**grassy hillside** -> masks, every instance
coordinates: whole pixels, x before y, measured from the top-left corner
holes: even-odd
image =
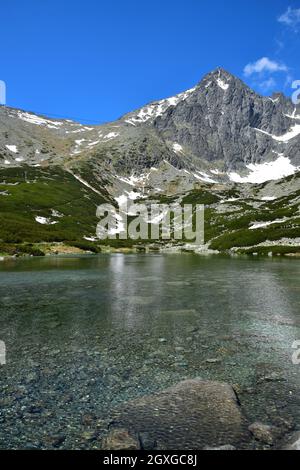
[[[48,242],[83,240],[84,236],[95,234],[95,228],[98,220],[96,216],[96,206],[106,201],[105,192],[102,197],[75,179],[72,175],[58,167],[53,167],[45,169],[28,167],[6,169],[0,171],[0,215],[1,219],[0,230],[0,239],[2,244]],[[37,217],[49,219],[50,224],[42,224],[36,221]]]

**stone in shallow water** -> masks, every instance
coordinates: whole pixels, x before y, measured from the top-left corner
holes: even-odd
[[[221,359],[217,358],[209,358],[211,359],[206,359],[206,361],[205,362],[209,364],[217,364],[221,362]]]
[[[300,450],[300,431],[294,433],[293,434],[289,439],[287,443],[283,446],[282,450]]]
[[[115,427],[128,430],[128,434],[140,436],[147,434],[148,441],[155,443],[155,449],[184,450],[195,450],[207,447],[218,447],[226,445],[240,446],[249,439],[246,423],[240,409],[236,395],[232,387],[225,383],[221,383],[194,379],[184,381],[159,393],[139,398],[126,403],[115,411],[112,418]],[[114,441],[111,437],[112,430],[105,442],[106,449],[114,450],[116,447],[106,447],[114,445]]]
[[[130,434],[127,429],[121,428],[116,428],[109,432],[109,434],[104,439],[102,443],[102,450],[136,450],[140,449],[140,445],[139,440],[135,436]]]
[[[274,442],[274,428],[272,428],[272,426],[267,425],[257,422],[256,422],[249,426],[249,430],[256,440],[260,441],[266,444],[272,445]]]
[[[48,435],[50,436],[46,436],[43,440],[43,444],[49,447],[59,448],[64,442],[66,440],[66,436],[62,435],[58,435],[54,436]]]
[[[275,372],[271,372],[270,374],[266,374],[265,376],[260,379],[260,381],[273,382],[279,382],[286,381],[286,379],[282,374]]]

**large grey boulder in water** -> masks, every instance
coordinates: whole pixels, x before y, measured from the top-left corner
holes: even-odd
[[[204,449],[208,447],[235,446],[241,448],[249,438],[249,434],[246,428],[246,423],[241,411],[236,394],[230,384],[194,379],[181,382],[174,386],[155,394],[139,398],[128,402],[121,406],[114,414],[110,432],[105,441],[104,447],[108,448],[107,444],[115,446],[119,449],[122,444],[115,439],[118,434],[117,429],[127,429],[133,438],[138,440],[142,449],[154,449],[187,450]],[[122,440],[126,447],[126,441]]]

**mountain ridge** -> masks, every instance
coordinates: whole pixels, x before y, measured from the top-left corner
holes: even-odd
[[[247,171],[246,165],[274,161],[274,153],[283,154],[296,168],[300,163],[300,112],[300,107],[294,106],[289,99],[281,97],[262,97],[252,90],[238,78],[221,68],[217,68],[203,77],[195,87],[172,97],[150,103],[139,109],[126,114],[116,121],[96,126],[87,126],[68,119],[49,118],[13,108],[0,108],[0,165],[20,164],[24,161],[30,164],[40,164],[42,160],[50,163],[93,154],[102,147],[110,154],[111,143],[117,147],[117,153],[140,153],[143,158],[143,146],[140,142],[157,141],[169,159],[177,166],[189,169],[206,170],[208,164],[214,161],[228,173],[236,170]],[[150,150],[144,158],[128,161],[125,166],[125,173],[129,169],[140,171],[147,166],[147,160],[152,164],[163,160],[154,148],[152,155]],[[24,143],[29,141],[32,136],[31,148],[34,147],[35,156]],[[7,137],[12,142],[3,142],[3,135]],[[295,136],[288,133],[295,128]],[[118,171],[122,171],[122,165],[117,165]],[[44,158],[39,157],[41,152]]]
[[[0,107],[0,212],[3,222],[0,232],[4,252],[12,245],[31,251],[27,244],[34,244],[39,253],[41,243],[69,243],[94,250],[101,249],[95,235],[97,222],[96,213],[97,205],[108,202],[117,206],[120,200],[167,203],[172,202],[206,204],[206,248],[217,250],[272,251],[297,250],[300,238],[300,216],[299,212],[300,192],[300,108],[282,95],[260,96],[236,77],[223,69],[219,68],[204,77],[196,86],[175,96],[154,102],[125,115],[115,121],[97,126],[89,126],[66,119],[49,118],[13,108]]]

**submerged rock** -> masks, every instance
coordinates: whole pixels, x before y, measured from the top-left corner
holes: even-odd
[[[259,378],[258,383],[263,382],[282,382],[286,381],[286,378],[281,374],[278,372],[274,371]]]
[[[274,443],[275,435],[274,437],[275,431],[274,427],[257,422],[255,422],[248,428],[251,433],[255,438],[257,440],[266,444],[272,445]]]
[[[206,359],[206,361],[205,362],[209,364],[217,364],[221,362],[221,359],[217,358],[209,358],[211,359]]]
[[[66,439],[66,436],[62,435],[55,435],[57,436],[48,435],[50,436],[46,436],[43,440],[43,445],[44,443],[47,447],[51,447],[58,448],[63,444]]]
[[[283,447],[282,450],[300,450],[300,431],[293,433],[292,435],[287,442]]]
[[[137,442],[130,436],[139,436],[139,442],[143,449],[143,441],[140,437],[147,435],[147,446],[149,450],[149,442],[153,444],[153,449],[171,449],[182,450],[201,449],[208,447],[237,446],[249,439],[246,423],[241,411],[236,394],[230,384],[194,379],[181,382],[174,386],[155,394],[139,398],[126,403],[116,410],[113,416],[113,424],[119,431],[114,430],[110,432],[104,443],[106,449],[127,448],[130,443]]]
[[[112,429],[109,433],[104,439],[102,443],[102,450],[137,450],[141,449],[139,440],[135,436],[130,434],[128,430],[123,428],[115,428],[117,429]]]

